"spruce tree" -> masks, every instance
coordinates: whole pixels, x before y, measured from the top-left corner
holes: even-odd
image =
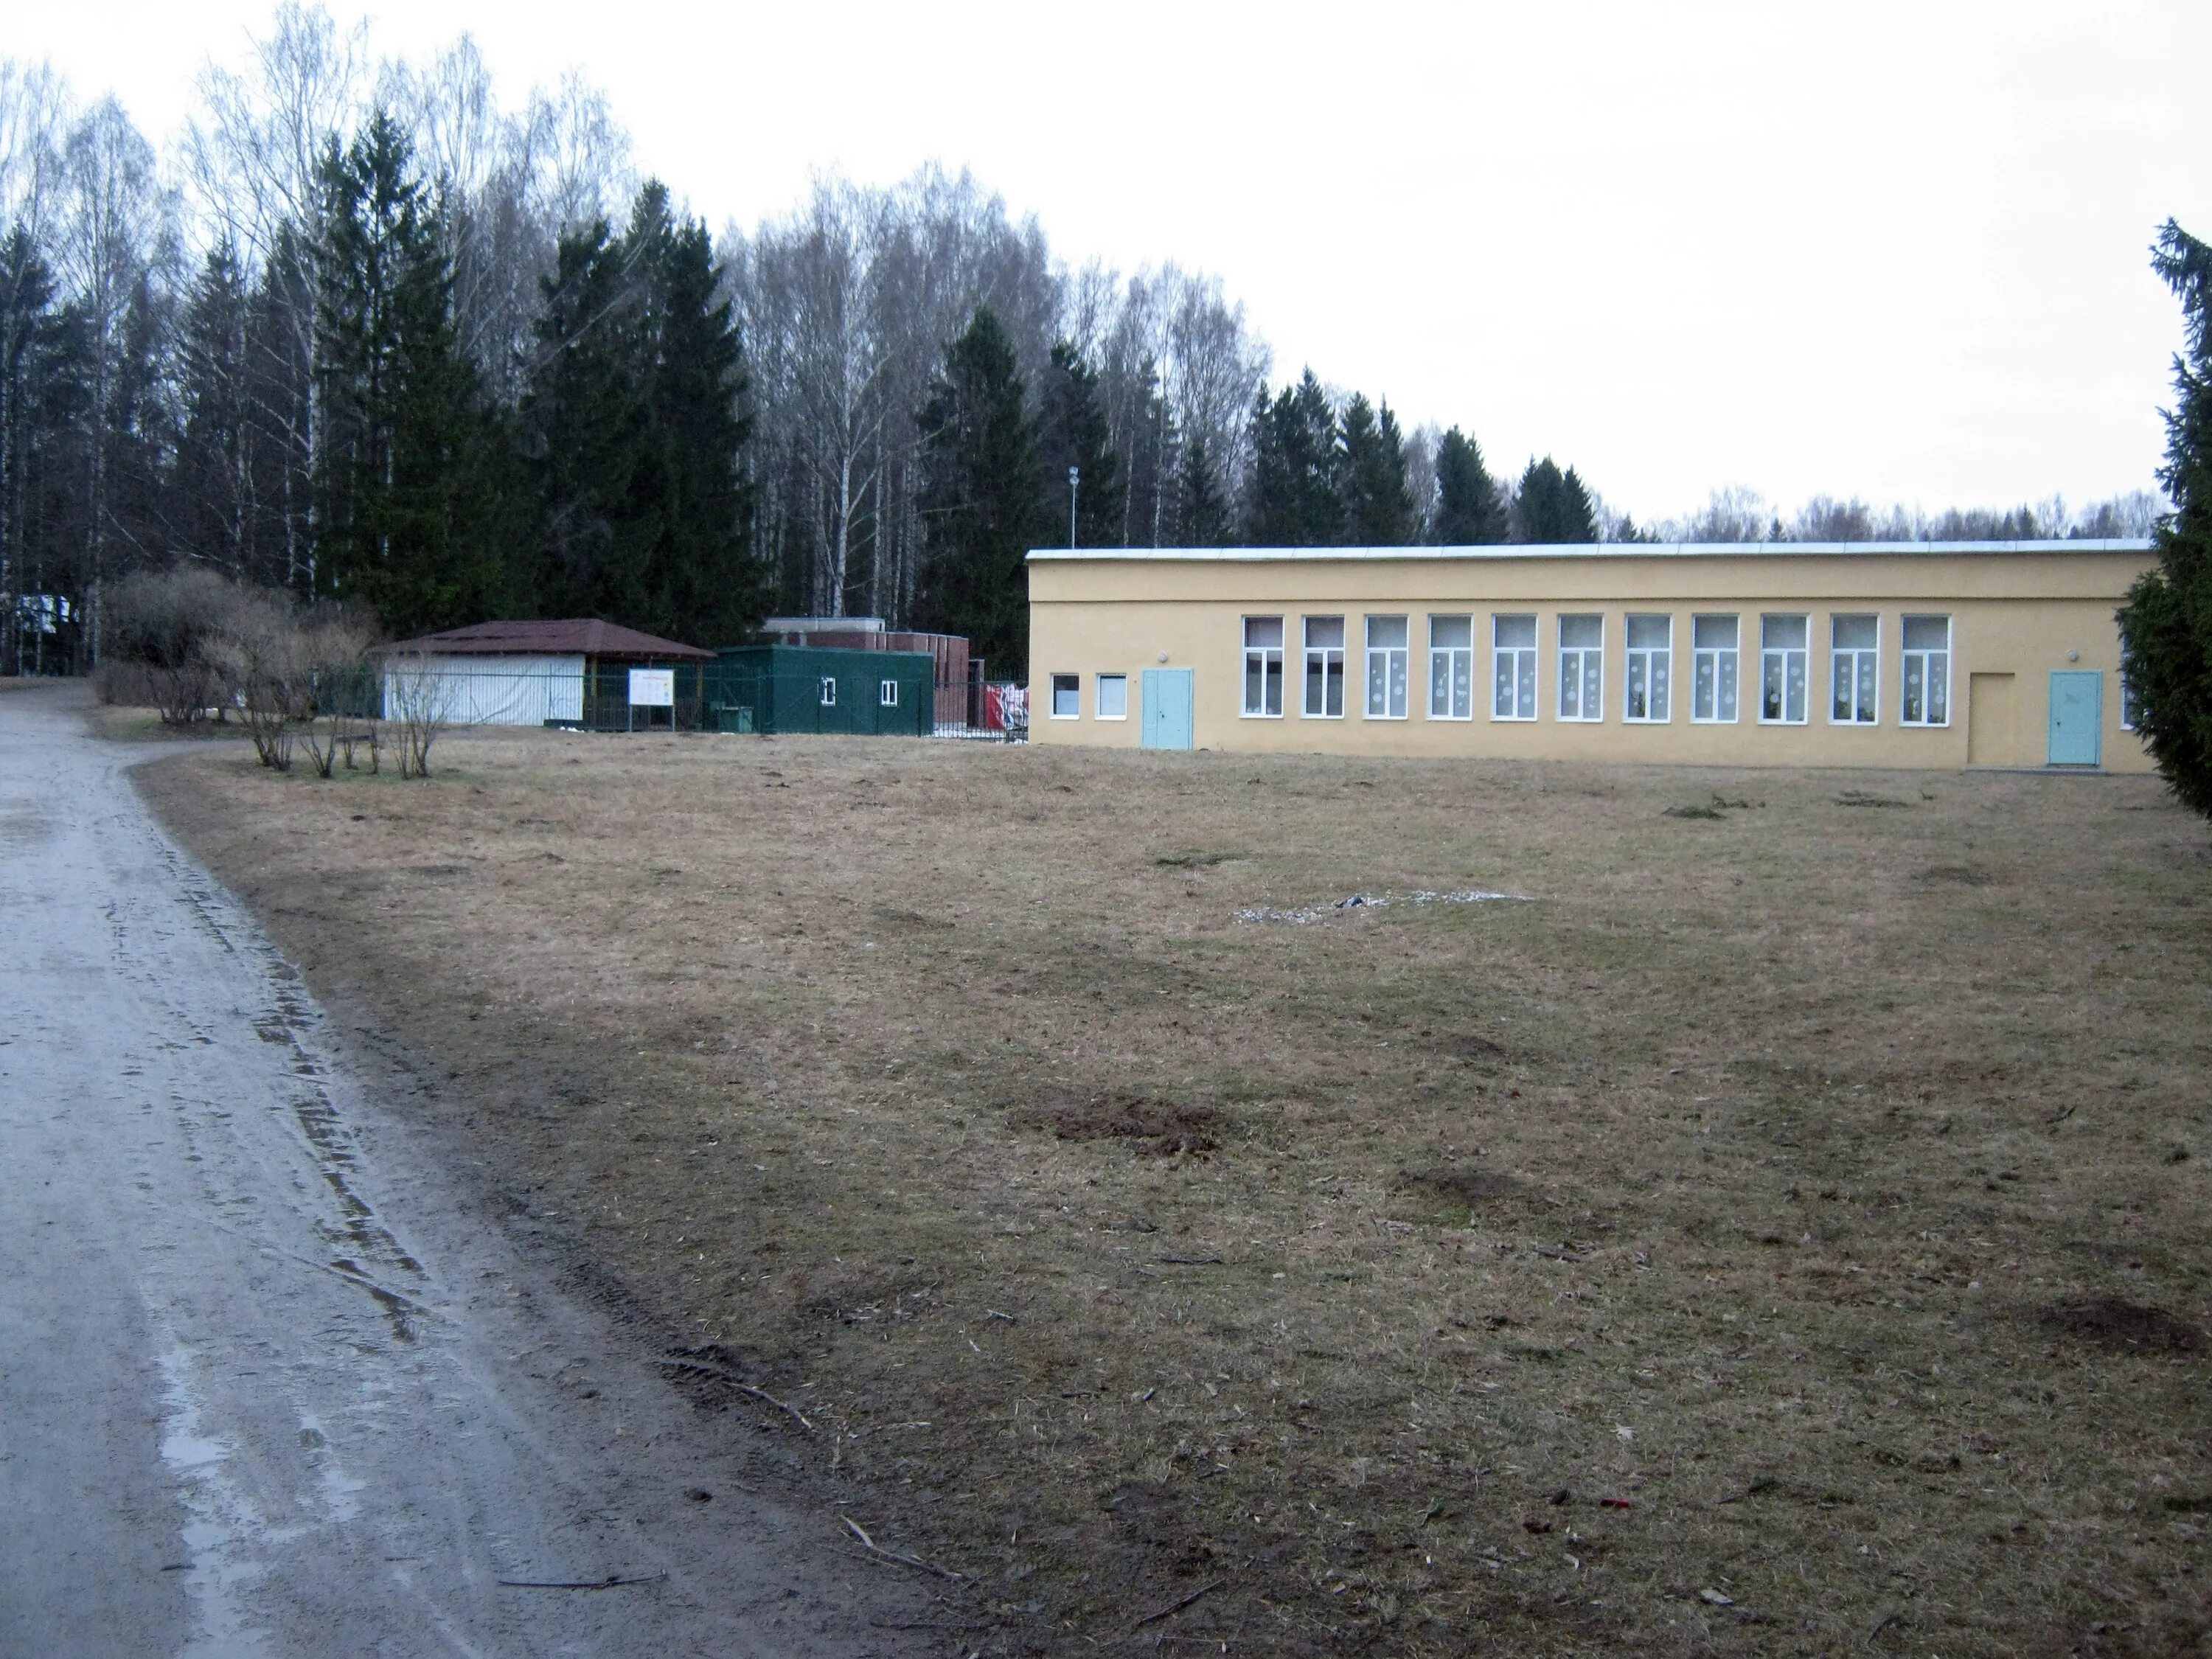
[[[553,272],[543,280],[534,368],[520,410],[540,517],[531,604],[540,615],[624,619],[643,609],[642,560],[631,512],[647,417],[647,388],[636,369],[643,356],[644,307],[629,269],[629,249],[601,220],[560,238]]]
[[[2118,616],[2128,681],[2136,702],[2136,723],[2161,775],[2185,804],[2212,817],[2212,249],[2168,220],[2153,247],[2153,266],[2182,302],[2185,349],[2173,360],[2177,405],[2166,414],[2167,459],[2160,476],[2173,508],[2155,531],[2160,565],[2137,580]]]
[[[1097,374],[1065,338],[1054,345],[1039,403],[1038,441],[1044,496],[1041,505],[1041,520],[1066,533],[1068,469],[1079,468],[1075,530],[1077,544],[1090,547],[1119,544],[1123,540],[1123,494],[1117,459],[1098,392]]]
[[[1407,482],[1402,436],[1386,401],[1378,413],[1362,394],[1355,394],[1346,404],[1340,418],[1338,442],[1340,509],[1346,538],[1351,546],[1407,546],[1415,541],[1419,517]]]
[[[178,353],[181,424],[174,473],[173,532],[185,556],[212,564],[234,578],[246,578],[252,565],[256,520],[251,477],[252,454],[248,422],[249,297],[246,280],[232,245],[226,239],[208,252],[185,302]]]
[[[1340,485],[1342,468],[1337,418],[1325,392],[1310,367],[1297,385],[1286,387],[1270,403],[1263,387],[1256,398],[1251,422],[1254,466],[1246,516],[1246,540],[1254,546],[1297,547],[1342,545],[1346,531]]]
[[[22,596],[40,590],[39,574],[33,569],[46,539],[40,532],[40,511],[56,427],[52,382],[60,335],[52,275],[28,231],[18,223],[0,244],[0,601],[9,611],[0,620],[0,673],[36,672],[41,665],[24,649],[19,605]]]
[[[1535,544],[1594,544],[1600,539],[1594,507],[1586,488],[1571,468],[1563,472],[1548,455],[1540,461],[1531,460],[1522,478],[1516,505],[1519,542]]]
[[[489,613],[499,586],[499,555],[486,530],[497,515],[480,484],[490,438],[474,371],[461,349],[454,322],[451,269],[435,206],[413,171],[410,145],[397,123],[380,108],[343,155],[332,149],[323,165],[326,250],[316,317],[321,350],[325,439],[317,492],[320,512],[315,589],[372,608],[388,629],[403,635],[469,621]]]
[[[1176,471],[1176,514],[1181,545],[1194,547],[1218,547],[1229,545],[1232,538],[1233,521],[1230,503],[1222,488],[1202,433],[1194,433],[1182,447]]]
[[[646,601],[637,626],[708,646],[729,641],[759,621],[765,593],[747,554],[751,498],[740,470],[740,453],[750,433],[743,408],[747,380],[732,305],[718,296],[721,275],[703,222],[671,220],[665,189],[654,183],[640,201],[641,227],[632,231],[648,284],[647,319],[649,421],[645,465],[633,480],[635,505],[655,532],[646,569]]]
[[[1443,435],[1437,452],[1437,504],[1433,534],[1437,544],[1449,546],[1495,544],[1507,540],[1509,526],[1498,486],[1487,471],[1477,443],[1455,426]]]
[[[949,345],[918,420],[923,476],[919,501],[926,537],[924,579],[918,607],[924,627],[967,636],[972,656],[982,658],[1001,673],[1027,674],[1027,550],[1054,539],[1041,519],[1042,470],[1012,343],[998,318],[988,307],[977,308],[968,328]]]
[[[598,617],[710,647],[734,640],[757,622],[767,594],[748,547],[752,498],[740,465],[750,424],[742,408],[746,382],[741,341],[702,223],[672,219],[665,187],[651,181],[639,192],[627,230],[617,237],[603,221],[563,236],[543,289],[536,363],[520,415],[540,517],[532,600],[541,614]]]

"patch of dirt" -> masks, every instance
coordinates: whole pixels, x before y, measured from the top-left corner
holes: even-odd
[[[1495,1060],[1504,1057],[1506,1051],[1503,1046],[1492,1039],[1474,1032],[1451,1032],[1437,1033],[1424,1030],[1418,1034],[1422,1043],[1438,1054],[1467,1061]]]
[[[1243,858],[1243,854],[1228,851],[1212,852],[1189,852],[1158,855],[1153,860],[1155,866],[1185,870],[1211,867]]]
[[[1527,1183],[1514,1176],[1472,1164],[1439,1164],[1401,1171],[1395,1184],[1399,1203],[1393,1207],[1408,1218],[1445,1226],[1465,1226],[1471,1218],[1522,1205],[1532,1192]]]
[[[1965,865],[1936,866],[1920,872],[1915,878],[1922,883],[1933,885],[1954,885],[1968,887],[1984,887],[1994,884],[1996,878],[1993,873],[1978,866]]]
[[[1684,805],[1671,805],[1662,810],[1662,816],[1680,819],[1705,820],[1721,820],[1724,815],[1718,808],[1711,805],[1694,804]]]
[[[1909,807],[1911,803],[1900,799],[1881,796],[1858,790],[1844,790],[1835,798],[1834,804],[1839,806],[1885,809],[1901,809]]]
[[[1132,1143],[1139,1152],[1158,1156],[1209,1153],[1219,1148],[1218,1132],[1224,1121],[1222,1114],[1212,1107],[1174,1102],[1133,1093],[1109,1091],[1034,1106],[1017,1116],[1023,1127],[1043,1129],[1065,1140],[1121,1140]]]
[[[2113,1298],[2100,1298],[2087,1302],[2061,1304],[2039,1310],[2038,1320],[2050,1330],[2115,1352],[2133,1352],[2197,1353],[2203,1348],[2204,1333],[2165,1310]]]

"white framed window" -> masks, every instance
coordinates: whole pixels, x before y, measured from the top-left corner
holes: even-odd
[[[1073,673],[1054,673],[1050,678],[1050,718],[1072,720],[1080,717],[1080,676]]]
[[[835,707],[837,702],[837,682],[835,677],[821,677],[819,683],[819,702],[822,707]]]
[[[1563,721],[1595,721],[1602,719],[1603,620],[1601,614],[1568,614],[1558,617],[1559,677],[1559,718]]]
[[[1534,720],[1537,716],[1537,618],[1534,614],[1493,615],[1493,720]]]
[[[886,679],[879,682],[879,707],[894,708],[899,704],[899,683],[894,679]]]
[[[1304,683],[1303,714],[1309,718],[1341,719],[1345,714],[1345,618],[1340,616],[1328,617],[1307,617],[1303,619]]]
[[[1624,720],[1632,723],[1666,723],[1671,720],[1671,616],[1657,614],[1629,615],[1626,625],[1626,650]]]
[[[1431,615],[1429,619],[1430,648],[1430,685],[1428,714],[1431,720],[1468,720],[1473,719],[1472,685],[1474,655],[1471,615]]]
[[[1407,718],[1409,666],[1408,621],[1405,616],[1370,616],[1365,620],[1366,666],[1366,717],[1372,719],[1401,720]]]
[[[1761,681],[1759,719],[1763,723],[1803,724],[1808,720],[1808,618],[1803,614],[1767,614],[1761,617]]]
[[[1243,715],[1255,718],[1280,718],[1283,714],[1284,622],[1282,617],[1246,617],[1243,623],[1244,670]]]
[[[1908,615],[1902,617],[1902,691],[1899,721],[1906,726],[1942,726],[1949,725],[1948,694],[1951,679],[1951,619],[1948,616]]]
[[[1123,674],[1099,674],[1096,680],[1094,718],[1103,720],[1125,720],[1127,716],[1127,677]]]
[[[1693,697],[1692,717],[1693,723],[1735,723],[1739,717],[1740,617],[1733,614],[1704,614],[1692,617]]]
[[[1830,720],[1833,724],[1873,725],[1878,722],[1879,647],[1880,635],[1879,617],[1872,614],[1838,614],[1832,616],[1831,630],[1832,678]]]

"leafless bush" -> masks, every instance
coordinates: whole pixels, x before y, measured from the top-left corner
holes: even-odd
[[[447,677],[431,659],[421,652],[387,656],[384,668],[385,711],[398,731],[401,777],[428,778],[428,757],[434,741],[449,720],[453,692]]]
[[[254,596],[204,566],[183,565],[166,571],[137,573],[118,585],[109,600],[108,623],[112,654],[137,672],[102,689],[105,696],[151,696],[165,725],[181,726],[224,716],[235,690],[226,672],[226,639]]]
[[[349,770],[354,769],[355,747],[362,740],[362,727],[367,726],[366,739],[374,757],[377,749],[373,674],[368,656],[374,635],[363,618],[332,608],[303,620],[299,628],[301,659],[311,701],[304,736],[316,775],[328,780],[342,754]]]
[[[264,590],[240,590],[233,623],[224,637],[224,660],[261,764],[281,773],[291,769],[295,722],[313,711],[312,672],[305,635],[289,599]]]

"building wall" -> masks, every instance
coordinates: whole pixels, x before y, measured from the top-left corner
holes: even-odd
[[[585,663],[582,655],[452,653],[388,659],[385,671],[385,707],[388,712],[398,706],[400,688],[395,683],[403,677],[428,676],[447,719],[455,725],[542,726],[550,720],[575,722],[582,718]]]
[[[720,705],[721,729],[785,733],[818,732],[927,736],[934,730],[934,659],[927,653],[803,646],[766,645],[724,648],[714,676],[714,702]],[[890,704],[884,703],[886,682],[894,686]],[[825,684],[834,685],[831,702],[823,702]]]
[[[1707,764],[1957,768],[1970,764],[2037,766],[2045,763],[2050,673],[2087,671],[2102,676],[2102,764],[2110,770],[2149,770],[2141,743],[2121,726],[2117,609],[2133,579],[2154,561],[2146,544],[2017,544],[1998,550],[1753,549],[1395,550],[1103,556],[1039,551],[1030,558],[1032,741],[1134,747],[1140,744],[1142,671],[1161,665],[1193,670],[1194,747],[1225,750],[1547,757]],[[1951,617],[1948,723],[1925,727],[1900,725],[1903,617]],[[1807,720],[1799,726],[1759,720],[1760,617],[1766,612],[1808,617]],[[1877,719],[1870,726],[1831,720],[1831,617],[1866,613],[1879,617]],[[1735,724],[1700,724],[1692,720],[1693,615],[1739,615],[1740,706]],[[1630,723],[1623,718],[1630,615],[1672,617],[1670,708],[1665,723]],[[1492,717],[1492,617],[1530,613],[1537,617],[1537,718],[1513,722]],[[1427,624],[1431,615],[1473,616],[1473,718],[1430,717]],[[1371,614],[1407,617],[1409,667],[1406,718],[1370,718],[1364,711],[1364,620]],[[1602,617],[1601,717],[1587,722],[1560,720],[1559,617],[1592,613]],[[1346,712],[1339,720],[1301,712],[1302,618],[1345,617]],[[1256,615],[1284,618],[1284,714],[1271,719],[1243,713],[1243,620]],[[1127,719],[1097,717],[1097,676],[1127,675]],[[1052,675],[1080,675],[1080,714],[1052,716]]]

